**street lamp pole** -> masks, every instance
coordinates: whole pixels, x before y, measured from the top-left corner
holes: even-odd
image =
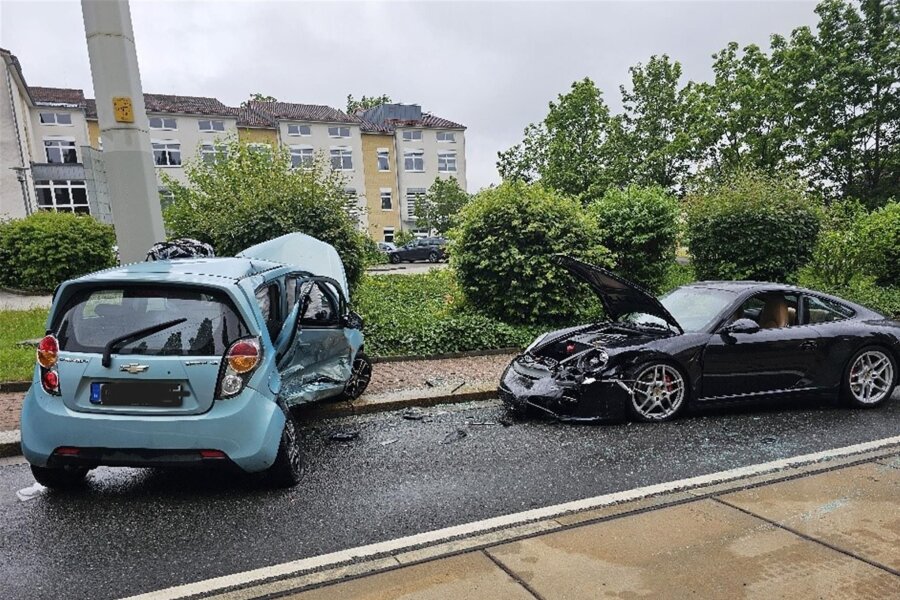
[[[82,0],[81,2],[100,131],[103,142],[103,159],[107,175],[111,209],[120,254],[123,262],[142,261],[151,245],[165,238],[155,170],[128,0]]]

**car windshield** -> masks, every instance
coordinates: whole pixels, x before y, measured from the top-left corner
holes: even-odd
[[[659,298],[661,303],[682,327],[685,332],[697,332],[704,331],[720,313],[730,305],[735,299],[735,293],[724,290],[696,287],[681,287]],[[662,329],[671,329],[666,321],[656,316],[644,313],[631,313],[624,316],[621,320],[641,326]]]
[[[78,352],[102,352],[108,342],[118,337],[143,329],[181,318],[186,320],[170,327],[117,347],[116,352],[120,354],[207,356],[220,356],[237,339],[248,336],[250,332],[225,295],[214,291],[170,286],[93,288],[79,292],[72,297],[54,321],[54,327],[62,350]]]

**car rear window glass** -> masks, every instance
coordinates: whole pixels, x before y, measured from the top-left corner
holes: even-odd
[[[184,322],[117,347],[116,352],[120,354],[155,355],[220,356],[235,340],[252,334],[225,294],[206,289],[165,286],[125,286],[87,289],[76,293],[54,319],[54,325],[61,349],[67,351],[101,353],[108,342],[118,337],[175,319],[186,318]]]
[[[853,316],[854,312],[853,310],[836,302],[813,296],[807,296],[807,322],[810,324],[824,323],[842,320]]]

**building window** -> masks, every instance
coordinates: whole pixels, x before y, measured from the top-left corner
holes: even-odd
[[[200,120],[198,123],[200,132],[225,132],[225,126],[224,121],[220,120]]]
[[[208,164],[213,164],[227,159],[227,147],[222,144],[203,143],[200,147],[200,152],[202,160]]]
[[[41,123],[48,125],[72,125],[71,113],[40,112],[39,114]]]
[[[174,195],[172,191],[167,188],[162,187],[158,188],[158,192],[161,208],[164,210],[174,202]]]
[[[163,130],[177,130],[176,118],[153,117],[149,117],[149,125],[150,129]]]
[[[402,133],[402,141],[418,141],[422,140],[422,130],[404,130]]]
[[[456,152],[453,151],[438,152],[438,172],[457,172]]]
[[[77,156],[75,143],[74,139],[45,139],[44,143],[47,160],[48,163],[60,164],[63,163],[77,163]]]
[[[406,196],[407,214],[409,219],[415,219],[415,208],[417,200],[426,194],[426,188],[407,188]]]
[[[328,130],[329,136],[335,138],[350,138],[350,131],[349,127],[329,127]]]
[[[389,150],[386,148],[379,148],[377,151],[377,163],[379,171],[390,171],[389,154]]]
[[[382,188],[380,191],[381,206],[382,210],[392,210],[392,193],[391,189],[387,188]]]
[[[63,212],[69,212],[89,214],[90,212],[88,203],[86,186],[84,181],[68,180],[40,180],[35,182],[35,188],[39,210]]]
[[[345,210],[350,217],[355,219],[359,216],[358,197],[356,189],[352,188],[347,188],[344,190],[345,194]]]
[[[288,125],[288,135],[293,136],[311,136],[311,127],[308,125]]]
[[[387,243],[394,243],[394,233],[395,229],[392,227],[385,227],[383,230],[383,241]]]
[[[455,143],[455,133],[450,131],[438,131],[436,135],[438,142]]]
[[[181,166],[181,160],[180,143],[176,141],[153,141],[152,146],[154,157],[154,161],[157,166]]]
[[[252,153],[260,154],[259,153],[267,154],[271,153],[272,148],[270,144],[266,143],[248,143],[248,150]]]
[[[312,146],[291,146],[290,151],[292,168],[298,168],[311,166],[314,162],[314,151]]]
[[[352,151],[350,148],[342,147],[340,148],[331,148],[330,152],[331,161],[333,170],[340,170],[344,171],[353,170],[352,155]]]
[[[424,150],[404,150],[404,167],[406,172],[420,172],[424,171]]]

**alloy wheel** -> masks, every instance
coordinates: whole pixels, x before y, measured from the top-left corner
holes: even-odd
[[[637,376],[632,388],[632,400],[635,411],[646,420],[657,421],[664,420],[674,415],[682,406],[685,396],[685,384],[682,376],[677,369],[665,364],[656,364],[643,369]]]
[[[351,399],[359,397],[365,390],[371,378],[372,372],[372,366],[367,357],[358,355],[353,364],[350,377],[345,386],[345,396]]]
[[[858,356],[851,368],[849,374],[849,389],[855,400],[862,404],[875,404],[883,400],[891,390],[894,379],[894,369],[890,358],[882,352],[877,350],[867,350]]]

